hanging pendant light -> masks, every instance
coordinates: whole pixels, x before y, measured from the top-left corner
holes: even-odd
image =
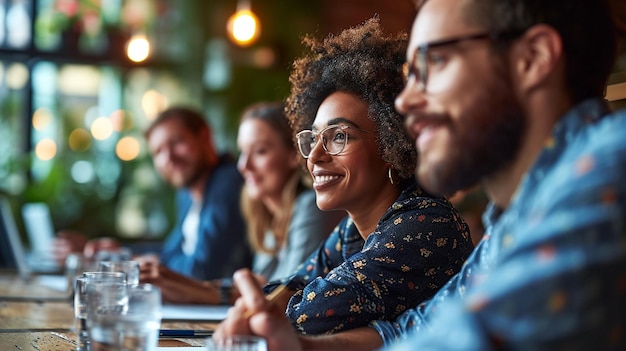
[[[137,63],[145,61],[149,57],[150,53],[150,42],[144,34],[134,34],[129,40],[127,46],[127,57],[132,61]]]
[[[237,11],[228,19],[227,26],[227,31],[231,40],[238,45],[243,46],[248,46],[254,43],[258,38],[260,34],[260,23],[257,16],[251,11],[251,7],[250,0],[238,0],[237,7]]]

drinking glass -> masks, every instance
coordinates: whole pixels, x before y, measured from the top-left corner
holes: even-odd
[[[89,271],[93,271],[93,261],[90,259],[79,253],[71,252],[65,259],[65,276],[67,279],[67,286],[70,297],[74,296],[74,279],[75,279],[83,274],[83,272]]]
[[[109,261],[127,261],[131,260],[132,254],[131,249],[124,247],[118,247],[120,248],[106,249],[99,249],[94,255],[94,262]]]
[[[77,335],[77,351],[85,351],[89,350],[89,337],[86,320],[87,314],[88,291],[91,284],[111,284],[115,283],[120,284],[125,284],[125,277],[124,273],[118,272],[85,272],[80,276],[75,278],[74,287],[74,297],[75,331]]]
[[[99,264],[98,271],[105,272],[121,272],[125,274],[126,278],[126,283],[131,285],[135,285],[139,284],[140,267],[139,262],[135,261],[100,261]]]
[[[267,351],[267,344],[265,339],[260,337],[254,336],[235,335],[219,342],[211,338],[207,339],[206,344],[206,350],[209,351]]]
[[[91,351],[153,351],[157,349],[159,329],[161,320],[161,294],[158,288],[149,284],[130,285],[126,284],[107,284],[109,285],[93,286],[88,290],[88,304],[87,323],[89,334]]]

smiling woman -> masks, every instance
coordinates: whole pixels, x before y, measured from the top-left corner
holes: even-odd
[[[394,99],[403,87],[401,72],[406,48],[406,35],[385,37],[375,18],[323,41],[306,38],[311,54],[296,60],[290,80],[292,87],[287,109],[301,153],[311,174],[319,208],[323,210],[345,210],[349,215],[295,275],[279,283],[286,284],[293,292],[286,311],[296,329],[305,334],[323,334],[365,326],[372,320],[392,320],[405,310],[415,306],[432,295],[459,269],[472,248],[467,226],[446,198],[424,192],[412,177],[416,162],[416,151],[403,127],[403,119],[394,109]],[[277,284],[266,286],[266,292],[272,291]]]
[[[280,103],[257,103],[244,111],[238,133],[237,142],[240,152],[238,167],[246,182],[242,193],[242,209],[248,225],[248,238],[255,252],[253,271],[268,280],[283,278],[291,274],[328,235],[339,220],[346,215],[343,211],[322,212],[315,204],[315,194],[310,188],[308,179],[299,163],[299,158],[292,141],[292,130],[284,113],[284,105]]]

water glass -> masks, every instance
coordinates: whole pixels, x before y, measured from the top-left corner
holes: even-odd
[[[84,351],[89,350],[89,337],[86,320],[87,316],[87,307],[89,286],[93,284],[126,284],[125,275],[120,272],[85,272],[80,276],[75,278],[74,287],[74,297],[75,331],[77,335],[77,351]]]
[[[206,350],[209,351],[267,351],[267,344],[265,339],[260,337],[254,336],[236,335],[223,340],[218,341],[211,338],[207,339],[206,344]]]
[[[126,278],[126,283],[131,285],[135,285],[139,284],[140,268],[139,262],[135,261],[100,261],[99,264],[98,271],[105,272],[121,272],[125,274]]]
[[[153,351],[157,349],[159,329],[161,320],[161,294],[159,289],[155,286],[148,284],[131,285],[125,284],[110,284],[88,289],[88,302],[87,325],[89,333],[91,351]]]
[[[111,261],[127,261],[131,260],[132,254],[131,249],[124,247],[118,247],[120,248],[106,249],[99,249],[94,255],[94,262]]]
[[[79,253],[70,253],[66,258],[64,266],[64,271],[67,282],[69,295],[73,297],[74,290],[74,286],[75,278],[82,275],[83,271],[93,271],[93,262],[89,259],[83,255]]]

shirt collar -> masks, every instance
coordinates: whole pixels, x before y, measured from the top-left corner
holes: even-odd
[[[593,98],[581,102],[568,111],[559,121],[554,128],[551,137],[546,143],[543,150],[534,164],[521,181],[509,207],[513,207],[518,202],[524,199],[524,194],[534,188],[534,175],[546,173],[553,166],[557,159],[580,130],[584,129],[587,125],[592,124],[600,120],[610,112],[608,105],[603,99]],[[486,231],[489,232],[491,227],[497,222],[500,217],[506,210],[499,207],[490,202],[487,206],[482,218]]]

